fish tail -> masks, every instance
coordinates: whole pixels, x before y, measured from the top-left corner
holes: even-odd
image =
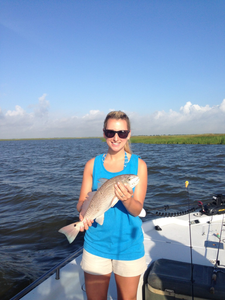
[[[59,232],[65,234],[70,244],[71,243],[74,241],[80,230],[80,227],[82,222],[75,222],[77,223],[73,223],[67,226],[63,227],[60,230],[59,228]]]

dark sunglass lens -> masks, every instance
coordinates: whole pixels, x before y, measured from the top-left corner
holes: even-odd
[[[119,131],[118,133],[119,137],[123,139],[123,138],[127,138],[127,137],[129,133],[129,131]]]
[[[115,135],[115,131],[111,130],[105,130],[105,134],[107,138],[111,138]]]
[[[116,132],[118,134],[119,138],[125,139],[125,137],[126,139],[129,133],[129,130],[123,130],[119,131],[109,130],[105,129],[104,131],[105,135],[107,138],[111,138],[115,136]]]

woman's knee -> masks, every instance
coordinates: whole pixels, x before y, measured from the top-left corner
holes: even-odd
[[[117,286],[117,290],[118,300],[136,300],[137,296],[138,284],[139,284],[140,276],[130,277],[124,277],[115,274],[115,278]]]
[[[107,295],[110,278],[111,274],[101,275],[93,275],[85,272],[84,274],[85,276],[85,287],[88,300],[97,300],[95,299],[101,300],[105,300],[107,299]]]

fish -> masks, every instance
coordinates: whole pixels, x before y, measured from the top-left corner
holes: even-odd
[[[99,187],[97,191],[93,192],[89,192],[82,206],[83,220],[78,222],[73,223],[59,229],[59,232],[65,234],[69,242],[72,243],[75,239],[79,232],[81,227],[84,227],[84,223],[87,219],[91,220],[95,220],[98,224],[103,225],[104,221],[104,213],[109,209],[115,205],[119,200],[115,194],[115,184],[119,182],[126,184],[133,188],[137,185],[139,181],[139,176],[131,174],[126,175],[122,175],[116,176],[110,179],[100,179],[99,181],[101,186]]]

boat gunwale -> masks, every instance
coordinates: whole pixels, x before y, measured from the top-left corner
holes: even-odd
[[[82,253],[83,249],[83,247],[80,247],[72,254],[52,268],[47,272],[45,273],[17,294],[10,299],[11,300],[18,300],[30,292],[35,288],[42,283],[51,276],[55,273],[56,273],[56,278],[54,279],[58,280],[59,279],[59,275],[60,269],[64,267],[67,263],[71,262],[72,260],[76,258]]]

